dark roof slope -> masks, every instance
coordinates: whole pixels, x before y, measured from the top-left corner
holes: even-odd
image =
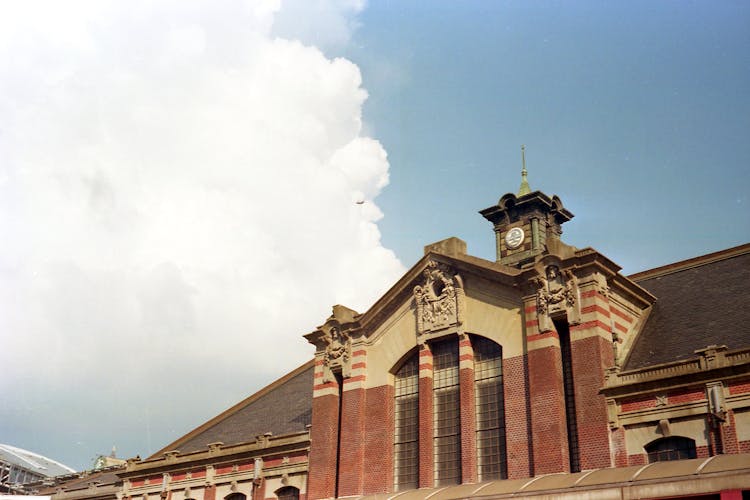
[[[658,298],[644,327],[636,340],[624,369],[629,370],[651,365],[695,357],[695,350],[711,345],[725,345],[732,349],[750,346],[750,293],[750,244],[741,246],[637,274],[630,277]]]
[[[209,443],[221,442],[227,445],[249,442],[254,440],[256,436],[271,432],[274,436],[304,431],[311,422],[314,365],[311,361],[293,371],[167,446],[153,455],[155,457],[171,450],[178,450],[182,453],[206,450]]]

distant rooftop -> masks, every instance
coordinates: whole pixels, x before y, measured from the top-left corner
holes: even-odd
[[[69,474],[75,472],[75,470],[61,463],[33,452],[5,444],[0,444],[0,461],[36,474],[48,477]]]

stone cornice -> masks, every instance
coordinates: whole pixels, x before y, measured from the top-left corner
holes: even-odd
[[[612,290],[619,293],[629,300],[644,309],[654,303],[658,298],[629,278],[619,273],[621,267],[605,256],[592,248],[588,247],[576,251],[574,257],[570,259],[572,264],[577,268],[594,267],[607,277],[608,283]]]
[[[129,478],[203,466],[205,465],[229,462],[242,458],[243,459],[296,452],[305,452],[309,450],[310,440],[308,431],[280,436],[261,436],[254,442],[233,445],[224,447],[221,443],[213,443],[205,450],[181,454],[177,450],[166,452],[163,456],[139,461],[134,459],[128,460],[126,470],[117,474],[121,478]]]
[[[620,372],[614,369],[607,373],[605,385],[600,392],[607,397],[616,398],[659,392],[682,387],[719,380],[728,380],[750,377],[750,349],[746,348],[728,351],[725,346],[710,346],[695,352],[700,356],[685,360],[655,365],[634,370]]]
[[[557,223],[561,224],[571,219],[574,215],[568,210],[564,208],[560,199],[555,194],[551,197],[540,191],[535,191],[519,197],[512,193],[508,193],[502,196],[498,202],[498,204],[479,211],[479,213],[489,221],[496,225],[505,222],[510,211],[522,209],[528,210],[535,208],[549,212],[553,214]]]

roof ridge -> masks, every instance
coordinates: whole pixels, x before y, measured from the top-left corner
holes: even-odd
[[[683,271],[725,260],[750,253],[750,243],[746,243],[741,245],[687,259],[636,273],[629,275],[628,278],[636,282],[657,277],[659,277]]]

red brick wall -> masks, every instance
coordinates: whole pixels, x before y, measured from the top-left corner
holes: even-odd
[[[364,388],[343,391],[342,397],[341,448],[339,456],[339,468],[338,489],[339,496],[347,496],[362,494],[362,483],[364,472],[363,468],[365,445],[363,437],[365,433],[364,422],[364,413],[367,409]]]
[[[506,429],[507,470],[509,479],[531,477],[531,468],[530,453],[531,443],[529,405],[529,391],[526,378],[526,355],[503,359],[503,369]]]
[[[546,347],[528,351],[529,388],[531,413],[534,471],[535,475],[557,472],[569,472],[568,447],[562,374],[561,356],[559,347]]]
[[[365,494],[385,493],[392,490],[394,481],[393,476],[394,408],[394,386],[382,386],[366,390],[367,409],[365,416],[365,422],[366,430],[364,434],[366,471],[365,469],[363,488]]]
[[[735,454],[740,453],[739,448],[739,443],[736,430],[736,424],[733,410],[728,410],[726,414],[726,424],[721,426],[720,428],[723,445],[723,452],[728,454],[731,453]]]
[[[743,382],[745,383],[730,384],[729,389],[730,395],[746,393],[750,392],[750,382]]]
[[[251,486],[252,490],[251,496],[252,500],[260,500],[265,498],[266,494],[266,482],[262,481],[259,485],[255,487]]]
[[[313,499],[334,497],[335,493],[337,450],[339,397],[335,395],[325,395],[313,398],[312,410],[311,444],[308,481],[308,496]]]
[[[420,376],[419,381],[419,487],[432,487],[434,482],[433,447],[433,379],[430,377],[424,377]],[[427,358],[424,354],[426,350],[420,351],[420,366],[424,365]],[[428,350],[429,356],[429,361],[431,366],[432,358]]]
[[[633,411],[655,407],[656,403],[654,396],[648,394],[648,396],[630,399],[622,402],[621,406],[622,412],[626,412]]]
[[[216,494],[216,487],[213,485],[207,485],[204,490],[204,500],[215,500]]]
[[[632,466],[635,465],[643,465],[647,463],[647,455],[645,454],[636,454],[632,455],[628,455],[628,465]]]
[[[461,407],[460,411],[461,433],[462,483],[472,483],[477,481],[476,439],[476,435],[474,373],[473,369],[466,368],[459,371],[460,391],[460,403]]]
[[[604,373],[605,369],[614,365],[611,343],[597,335],[571,342],[571,357],[575,386],[576,419],[578,431],[580,466],[582,470],[597,468],[603,468],[612,466],[609,438],[609,430],[606,400],[599,392],[604,384]]]
[[[624,427],[620,427],[612,431],[611,432],[611,438],[612,452],[614,464],[615,467],[624,467],[629,464],[627,452]]]
[[[671,392],[668,393],[668,404],[676,404],[688,402],[700,401],[706,399],[705,387],[700,387],[698,388],[689,388]]]

